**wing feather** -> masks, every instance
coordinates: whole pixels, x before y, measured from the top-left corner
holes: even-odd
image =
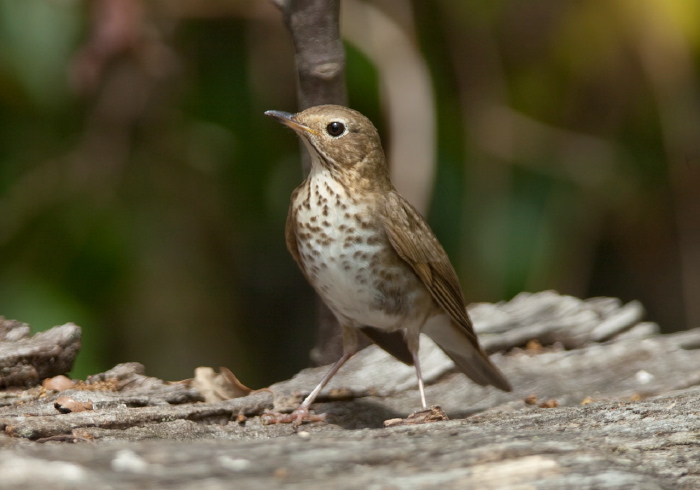
[[[471,322],[466,312],[466,307],[457,275],[449,260],[448,256],[430,228],[414,207],[397,193],[387,193],[384,227],[390,242],[397,254],[410,265],[427,288],[436,302],[451,318],[469,338],[477,348],[478,342]]]
[[[449,321],[443,321],[441,315],[431,318],[424,327],[427,333],[447,354],[455,363],[458,368],[474,381],[482,385],[491,384],[505,391],[511,391],[510,384],[481,348],[468,315],[458,278],[445,251],[423,218],[409,203],[394,191],[387,194],[386,208],[384,215],[384,228],[391,244],[398,255],[410,265],[429,291],[434,300],[449,317]]]

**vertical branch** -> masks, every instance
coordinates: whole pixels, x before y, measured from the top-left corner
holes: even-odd
[[[347,105],[347,98],[344,75],[345,71],[345,55],[340,33],[340,0],[272,0],[282,13],[286,26],[291,34],[295,50],[298,79],[298,97],[300,109],[322,104]],[[318,313],[318,328],[316,345],[311,353],[312,361],[317,364],[324,364],[336,361],[342,353],[342,343],[339,326],[334,316],[321,300],[317,297]],[[304,175],[308,174],[311,164],[310,157],[301,144]]]
[[[345,65],[345,54],[340,35],[339,19],[340,5],[339,0],[292,0],[286,2],[287,6],[284,11],[285,22],[292,35],[296,53],[296,60],[299,77],[299,97],[301,109],[324,103],[346,104],[346,93],[344,77]]]
[[[340,33],[339,21],[340,9],[340,0],[272,0],[281,11],[286,25],[291,34],[295,50],[298,79],[298,97],[300,110],[320,104],[332,104],[347,105],[347,98],[344,75],[345,71],[345,55]],[[308,174],[310,167],[309,158],[304,149],[304,174]]]

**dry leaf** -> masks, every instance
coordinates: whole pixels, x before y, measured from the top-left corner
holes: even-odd
[[[79,412],[89,410],[93,410],[93,405],[91,401],[83,402],[77,401],[70,397],[65,396],[61,396],[55,401],[54,406],[60,413],[65,414],[75,412]]]
[[[220,373],[216,373],[211,367],[200,367],[195,369],[195,375],[191,385],[201,393],[206,402],[216,402],[245,396],[249,394],[252,390],[241,383],[229,369],[224,367],[220,367]]]

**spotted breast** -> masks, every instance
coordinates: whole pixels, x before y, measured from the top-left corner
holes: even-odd
[[[368,326],[391,331],[407,326],[406,321],[415,321],[414,308],[431,300],[425,289],[419,286],[419,279],[387,249],[385,231],[376,225],[371,206],[332,177],[322,168],[314,167],[308,178],[296,191],[292,199],[292,207],[290,215],[296,236],[300,263],[309,282],[339,319],[349,326]]]

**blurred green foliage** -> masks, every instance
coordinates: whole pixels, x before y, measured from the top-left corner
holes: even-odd
[[[0,314],[30,323],[37,331],[72,320],[84,329],[84,347],[73,375],[83,377],[125,361],[143,361],[149,373],[169,379],[187,378],[198,365],[227,366],[254,388],[287,377],[306,365],[315,334],[313,296],[285,250],[283,232],[289,194],[301,179],[297,140],[261,114],[266,109],[295,110],[294,54],[278,12],[266,0],[222,1],[0,0]],[[460,273],[468,301],[497,301],[527,290],[555,289],[578,296],[607,295],[642,300],[666,331],[698,326],[700,285],[700,87],[700,4],[694,0],[600,0],[515,2],[377,1],[376,5],[414,38],[430,70],[437,118],[436,180],[429,218]],[[384,134],[386,125],[378,72],[367,56],[347,43],[347,77],[350,105],[369,115]]]

